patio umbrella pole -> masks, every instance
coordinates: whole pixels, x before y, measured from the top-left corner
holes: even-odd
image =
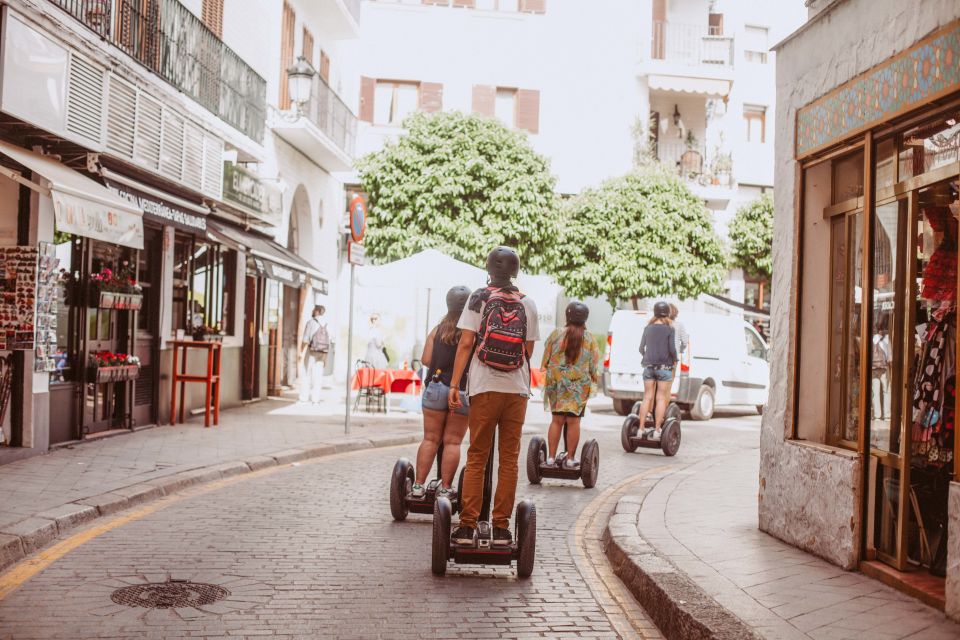
[[[350,426],[351,410],[350,406],[351,396],[352,370],[352,344],[354,319],[355,265],[351,263],[350,268],[350,288],[349,301],[348,324],[347,357],[347,369],[345,399],[345,434],[350,434]]]

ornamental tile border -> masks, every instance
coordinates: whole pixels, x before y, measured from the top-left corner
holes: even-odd
[[[837,142],[846,137],[920,105],[934,98],[960,89],[960,20],[925,38],[892,59],[878,65],[797,111],[796,154],[798,158]]]

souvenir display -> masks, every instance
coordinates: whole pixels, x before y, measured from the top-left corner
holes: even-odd
[[[34,338],[36,307],[36,287],[38,248],[26,246],[0,247],[0,350],[30,350],[34,348]]]
[[[57,311],[60,274],[58,270],[59,259],[55,257],[53,244],[40,241],[38,250],[36,286],[36,315],[34,335],[35,362],[34,370],[38,372],[54,372],[57,367]]]

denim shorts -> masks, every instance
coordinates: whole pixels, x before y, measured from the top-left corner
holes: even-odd
[[[646,366],[643,371],[643,378],[645,381],[650,380],[654,380],[660,382],[672,381],[674,374],[674,368],[664,365],[656,365],[652,366]]]

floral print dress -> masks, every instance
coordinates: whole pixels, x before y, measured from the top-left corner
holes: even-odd
[[[568,365],[564,351],[564,337],[567,329],[563,327],[554,330],[546,340],[541,368],[545,369],[544,403],[546,409],[552,412],[567,412],[579,414],[583,411],[591,394],[594,382],[597,378],[600,354],[598,345],[588,330],[584,332],[582,349],[578,360],[572,365]]]

